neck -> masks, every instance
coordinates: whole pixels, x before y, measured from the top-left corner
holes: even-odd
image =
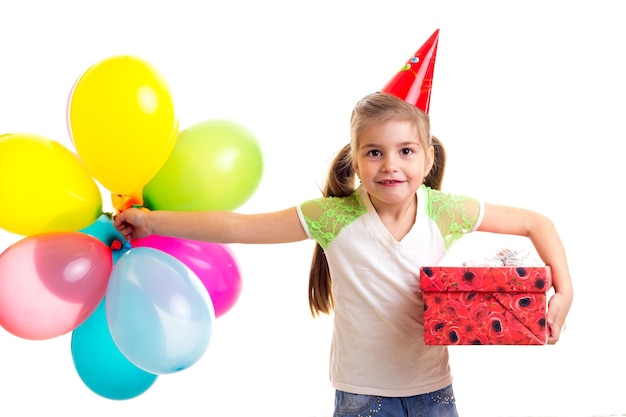
[[[391,204],[373,200],[370,195],[370,200],[381,221],[387,229],[397,241],[400,241],[410,230],[415,222],[417,207],[417,195],[413,195],[413,197],[402,203]]]

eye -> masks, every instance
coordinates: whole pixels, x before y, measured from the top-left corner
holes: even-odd
[[[402,148],[400,151],[401,155],[406,156],[408,156],[414,153],[414,151],[412,149],[408,148]]]
[[[379,157],[381,154],[382,153],[378,150],[373,149],[367,152],[367,156],[374,157]]]

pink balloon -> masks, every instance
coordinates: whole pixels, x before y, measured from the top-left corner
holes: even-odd
[[[27,237],[15,243],[0,254],[0,325],[12,334],[25,339],[42,340],[60,336],[73,330],[84,322],[95,310],[104,297],[113,265],[111,250],[104,243],[92,236],[78,232],[50,232]]]
[[[232,253],[225,245],[214,243],[154,235],[143,238],[131,240],[131,246],[136,247],[148,247],[161,250],[173,256],[190,268],[200,279],[207,290],[213,302],[216,317],[223,315],[232,308],[240,296],[242,285],[239,269]]]

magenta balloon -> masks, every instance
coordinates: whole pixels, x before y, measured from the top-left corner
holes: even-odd
[[[72,331],[86,320],[95,310],[104,297],[113,265],[111,250],[104,243],[92,236],[78,232],[51,232],[26,237],[6,249],[0,256],[0,325],[13,334],[24,339],[39,340],[49,339]]]
[[[232,308],[239,298],[242,288],[242,283],[239,269],[232,253],[225,245],[214,243],[154,235],[143,238],[131,240],[132,247],[148,247],[161,250],[173,256],[190,268],[200,279],[207,290],[213,302],[216,317],[223,315]]]

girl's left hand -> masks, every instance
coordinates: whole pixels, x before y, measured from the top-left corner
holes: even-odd
[[[565,320],[571,304],[571,299],[560,293],[556,292],[551,298],[548,304],[547,323],[549,333],[548,344],[555,344],[559,339],[565,327]]]

